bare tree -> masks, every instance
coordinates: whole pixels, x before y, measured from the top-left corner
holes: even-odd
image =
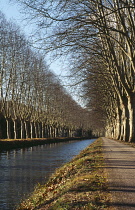
[[[106,122],[106,127],[107,131],[106,135],[113,136],[112,127],[115,131],[117,126],[119,131],[118,138],[128,141],[133,141],[135,137],[134,128],[135,128],[134,105],[134,88],[135,58],[135,46],[134,42],[135,38],[135,27],[134,12],[135,6],[134,2],[129,0],[121,1],[116,0],[112,2],[107,0],[105,1],[100,0],[88,1],[89,0],[81,1],[73,1],[75,0],[67,1],[58,1],[54,0],[50,1],[19,1],[19,2],[23,3],[24,7],[29,9],[31,18],[36,18],[37,24],[41,31],[40,37],[45,44],[45,48],[49,50],[55,50],[62,49],[61,53],[74,53],[74,59],[77,60],[78,52],[80,56],[84,57],[84,54],[88,56],[90,60],[95,53],[95,49],[92,44],[98,39],[100,40],[101,56],[106,67],[103,74],[104,79],[106,80],[106,73],[110,75],[110,80],[112,83],[113,90],[110,95],[107,91],[107,96],[106,101],[112,102],[110,103],[113,110],[115,108],[115,117],[111,114],[107,115]],[[96,89],[102,91],[102,95],[104,95],[104,91],[97,80],[99,87]],[[46,37],[46,28],[49,33],[47,41],[45,41]],[[112,112],[112,110],[106,111],[108,106],[104,106],[106,113]],[[90,51],[94,52],[92,55]]]
[[[0,43],[1,47],[0,54],[0,65],[1,63],[0,80],[1,97],[0,112],[1,116],[5,119],[5,122],[7,134],[7,138],[40,138],[62,136],[67,136],[79,135],[74,131],[83,128],[85,131],[88,127],[83,119],[87,119],[84,114],[88,115],[84,109],[79,106],[65,90],[61,85],[58,79],[49,70],[43,57],[40,55],[32,51],[28,43],[23,34],[21,34],[18,27],[14,24],[8,22],[3,18],[0,23],[1,31],[1,36]]]

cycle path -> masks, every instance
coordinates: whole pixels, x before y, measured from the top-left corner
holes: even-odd
[[[135,210],[135,148],[129,146],[121,143],[117,141],[105,138],[101,138],[103,139],[103,145],[105,161],[105,165],[106,171],[108,175],[108,179],[109,189],[111,193],[112,197],[112,204],[114,207],[114,209],[123,210],[128,210],[133,209]]]

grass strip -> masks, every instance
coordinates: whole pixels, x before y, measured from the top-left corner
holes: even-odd
[[[44,185],[38,185],[28,199],[24,200],[16,210],[34,210],[38,209],[43,210],[71,210],[69,209],[78,210],[91,210],[112,209],[109,205],[110,201],[110,195],[107,189],[107,184],[103,166],[104,162],[102,150],[102,140],[103,139],[99,138],[92,144],[85,149],[78,155],[74,157],[71,161],[55,171],[55,172],[50,178],[48,182]]]

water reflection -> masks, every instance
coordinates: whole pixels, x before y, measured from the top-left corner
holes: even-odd
[[[42,145],[37,146],[28,148],[15,150],[7,151],[0,153],[0,210],[12,210],[16,207],[14,206],[19,203],[21,198],[22,198],[29,193],[33,191],[34,188],[37,183],[41,183],[42,184],[46,182],[49,176],[53,173],[56,168],[61,166],[64,163],[69,161],[72,157],[76,155],[87,146],[95,140],[85,140],[83,141],[73,141],[67,142]]]

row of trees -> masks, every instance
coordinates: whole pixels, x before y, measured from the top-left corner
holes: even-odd
[[[87,98],[89,108],[93,121],[93,129],[104,130],[107,136],[112,138],[121,139],[128,141],[135,141],[135,1],[131,0],[68,0],[51,0],[47,1],[37,0],[33,1],[29,0],[18,0],[25,8],[25,12],[29,11],[30,17],[32,20],[34,17],[37,21],[38,31],[40,28],[40,39],[45,43],[44,46],[46,50],[54,50],[58,53],[60,48],[62,53],[68,53],[71,55],[70,60],[74,69],[83,72],[83,78],[86,81],[84,85],[85,98]],[[45,28],[47,29],[49,36],[47,37]]]
[[[68,136],[66,137],[86,135],[83,132],[90,130],[90,125],[87,119],[89,119],[89,114],[87,110],[80,107],[64,89],[57,78],[49,69],[45,61],[43,56],[31,49],[29,43],[16,25],[7,21],[2,13],[0,13],[0,138],[12,138],[16,139],[21,138],[38,138]]]
[[[120,1],[114,0],[116,1],[96,1],[95,4],[96,13],[92,14],[91,18],[90,18],[97,30],[98,42],[99,42],[98,46],[100,46],[98,53],[100,57],[96,59],[100,64],[98,68],[98,71],[94,72],[96,77],[93,87],[89,86],[90,88],[90,92],[96,89],[96,93],[101,104],[96,107],[104,112],[105,122],[106,136],[117,139],[128,141],[135,141],[135,41],[135,18],[134,14],[135,8],[135,2],[128,0]],[[102,58],[102,62],[98,60]]]

